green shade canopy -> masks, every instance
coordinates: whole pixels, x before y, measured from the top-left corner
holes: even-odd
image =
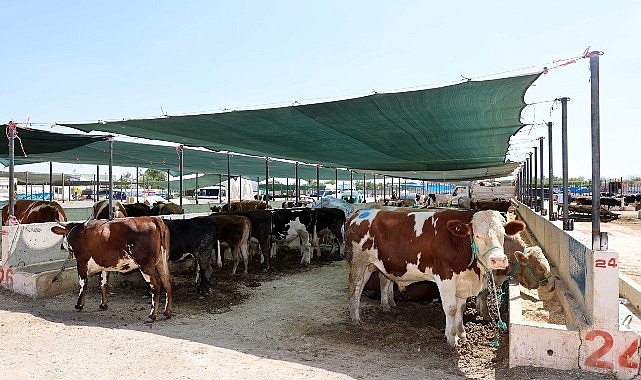
[[[525,106],[524,95],[541,73],[527,75],[483,81],[470,81],[446,87],[397,93],[375,94],[363,97],[331,102],[266,109],[119,121],[63,125],[83,131],[98,131],[204,147],[209,149],[230,151],[252,155],[274,157],[302,162],[416,179],[441,180],[448,178],[455,180],[488,178],[488,172],[500,176],[511,174],[517,164],[505,160],[510,137],[524,126],[520,121],[520,114]]]
[[[107,140],[109,136],[101,135],[77,134],[62,134],[29,128],[19,127],[15,129],[16,136],[14,140],[14,153],[16,157],[23,155],[36,155],[40,156],[48,154],[66,151],[81,147],[99,141]],[[1,128],[8,132],[0,138],[1,143],[3,147],[1,158],[7,158],[6,162],[8,163],[9,147],[9,142],[8,138],[9,134],[9,124],[1,124]]]
[[[45,131],[19,129],[18,134],[25,148],[26,158],[19,147],[20,143],[16,140],[14,164],[18,165],[45,162],[53,162],[83,164],[107,165],[109,161],[109,142],[100,140],[106,140],[108,136],[99,136],[53,133]],[[114,141],[112,158],[114,166],[151,168],[168,172],[173,176],[179,176],[179,143],[173,146],[138,143],[122,141]],[[220,174],[227,176],[227,154],[201,149],[183,147],[183,174],[199,173]],[[230,155],[229,166],[231,176],[243,176],[254,179],[265,178],[266,172],[265,158],[237,155]],[[270,160],[269,165],[270,177],[285,177],[294,178],[296,173],[295,163]],[[308,179],[316,179],[316,166],[299,164],[298,170],[299,178]],[[319,168],[319,178],[327,180],[336,178],[335,169]],[[345,170],[338,170],[338,180],[350,180],[349,172]],[[8,154],[0,156],[0,165],[9,166]],[[40,182],[33,174],[30,183]],[[49,179],[47,174],[44,178]]]

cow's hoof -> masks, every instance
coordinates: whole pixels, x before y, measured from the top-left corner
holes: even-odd
[[[166,317],[164,318],[167,319],[171,318],[172,315],[171,312],[165,312],[162,314]]]
[[[101,310],[107,310],[108,306],[107,304],[103,305],[104,304],[100,304],[99,307]]]
[[[73,307],[79,311],[83,309],[83,305],[79,305],[77,304]]]
[[[145,322],[146,323],[153,323],[155,321],[156,317],[157,316],[153,316],[151,314]]]

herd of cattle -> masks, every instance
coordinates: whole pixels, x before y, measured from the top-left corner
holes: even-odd
[[[611,193],[603,193],[600,198],[600,205],[607,208],[609,211],[612,207],[631,206],[636,210],[641,210],[641,194],[630,194],[617,196]],[[592,205],[592,196],[577,196],[573,198],[573,202],[579,205]]]
[[[161,293],[164,288],[166,300],[164,315],[168,317],[172,314],[172,291],[173,281],[168,262],[181,260],[190,253],[197,264],[198,293],[207,295],[214,270],[212,262],[221,269],[223,248],[229,247],[233,261],[232,276],[243,259],[245,275],[252,255],[259,256],[264,271],[270,270],[270,261],[277,253],[278,247],[293,241],[299,243],[302,264],[309,264],[314,252],[319,256],[321,239],[332,244],[332,254],[338,251],[349,263],[349,311],[353,323],[361,324],[359,309],[361,294],[369,289],[379,292],[382,309],[387,310],[406,294],[405,299],[418,300],[440,297],[446,318],[445,336],[450,345],[455,346],[466,339],[462,317],[468,297],[477,296],[477,304],[483,317],[490,318],[486,302],[488,271],[493,271],[498,284],[509,278],[514,278],[527,288],[551,287],[549,264],[538,247],[527,247],[517,235],[526,228],[522,221],[506,222],[505,216],[496,210],[474,211],[443,210],[433,214],[417,210],[391,211],[374,208],[362,208],[346,219],[344,211],[334,208],[267,209],[259,200],[246,205],[248,209],[223,210],[204,216],[180,219],[161,218],[154,216],[175,213],[168,208],[116,204],[112,213],[116,219],[108,220],[108,201],[101,201],[94,205],[92,218],[84,222],[67,222],[62,208],[55,202],[21,200],[15,203],[14,214],[17,223],[57,221],[50,231],[63,237],[63,247],[75,256],[80,284],[80,292],[75,308],[80,310],[84,307],[88,275],[101,273],[101,309],[106,309],[108,276],[109,271],[125,272],[138,268],[152,291],[152,303],[149,318],[151,322],[157,318]],[[3,211],[3,223],[8,223],[9,216],[5,207]],[[394,286],[402,292],[398,296]]]

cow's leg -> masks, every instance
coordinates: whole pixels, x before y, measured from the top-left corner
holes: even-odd
[[[301,264],[305,265],[310,264],[311,260],[312,252],[312,247],[310,239],[310,236],[308,232],[304,230],[298,232],[301,244],[300,248],[301,250]]]
[[[456,296],[456,275],[450,280],[439,280],[435,281],[439,289],[443,309],[446,317],[445,336],[448,344],[453,347],[457,346],[459,338],[459,333],[457,323],[461,317],[461,324],[462,322],[462,315],[457,318],[457,315],[460,311],[457,297]]]
[[[264,239],[261,243],[261,254],[263,255],[264,261],[264,271],[269,271],[270,269],[270,257],[271,256],[266,253],[270,251],[270,239]]]
[[[360,301],[363,289],[373,272],[378,269],[372,264],[365,265],[359,264],[354,262],[350,265],[349,284],[349,308],[352,324],[359,325],[362,323],[360,316]]]
[[[173,277],[170,272],[168,259],[168,254],[163,254],[163,258],[156,265],[155,270],[159,277],[159,280],[156,276],[156,281],[159,282],[157,292],[157,296],[155,305],[155,313],[152,321],[156,317],[158,309],[158,305],[160,293],[160,287],[161,283],[165,291],[166,299],[165,308],[163,314],[166,318],[170,317],[173,311]]]
[[[197,263],[197,276],[199,280],[199,285],[197,291],[200,295],[205,295],[209,293],[209,286],[211,278],[213,273],[213,269],[211,265],[211,258],[209,254],[204,252],[200,249],[193,253]]]
[[[313,231],[311,238],[311,243],[313,251],[312,250],[312,254],[314,250],[316,253],[316,257],[319,258],[321,253],[320,252],[320,239],[315,225],[314,224]],[[311,256],[310,254],[310,258],[311,260]]]
[[[236,244],[232,247],[230,247],[232,252],[233,264],[231,275],[234,276],[236,272],[237,267],[240,261],[240,248],[238,244]]]
[[[160,298],[161,283],[156,272],[156,268],[149,268],[143,269],[141,266],[140,270],[143,277],[148,284],[149,284],[152,295],[151,306],[151,310],[149,316],[149,322],[152,322],[156,319],[158,311],[158,306]]]
[[[396,306],[394,299],[393,290],[393,282],[388,278],[379,272],[378,276],[379,278],[380,289],[381,297],[381,308],[385,311],[390,311],[392,306]]]
[[[107,289],[108,285],[109,273],[108,271],[102,271],[100,275],[101,280],[100,284],[101,292],[101,303],[99,306],[100,309],[105,310],[108,308],[107,302]]]
[[[246,242],[240,245],[240,252],[242,256],[244,265],[244,275],[248,275],[248,270],[249,254],[248,243]]]
[[[455,318],[456,334],[459,339],[460,344],[464,344],[466,341],[466,332],[464,326],[464,322],[463,317],[467,306],[466,303],[466,298],[456,298],[457,306],[457,312]]]
[[[86,264],[84,265],[84,269],[81,269],[81,265],[82,264],[78,263],[77,267],[79,279],[79,296],[76,303],[75,308],[78,310],[82,310],[84,306],[86,297],[88,272],[87,274]]]

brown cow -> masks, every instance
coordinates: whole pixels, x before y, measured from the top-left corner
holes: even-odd
[[[94,203],[92,213],[91,219],[109,219],[109,207],[108,209],[109,202],[108,198]],[[113,201],[113,218],[124,218],[128,216],[126,210],[120,201]]]
[[[260,200],[242,200],[238,201],[232,201],[231,204],[222,204],[222,211],[250,210],[261,210],[270,209],[271,207],[268,202]]]
[[[54,201],[34,200],[17,200],[14,205],[14,215],[18,223],[23,224],[49,222],[57,221],[58,222],[63,222],[67,221],[66,215],[60,204]],[[2,221],[3,225],[7,225],[8,221],[8,209],[9,205],[5,205],[2,209]]]
[[[150,211],[150,215],[155,216],[162,215],[183,214],[182,210],[179,205],[172,202],[164,203],[159,202],[154,204]]]
[[[234,264],[231,275],[235,275],[236,270],[242,256],[244,263],[244,275],[248,274],[249,250],[249,241],[252,227],[249,219],[245,216],[235,215],[212,214],[206,217],[214,220],[218,228],[218,238],[221,245],[221,249],[228,246],[231,250]]]
[[[346,256],[350,264],[349,285],[349,311],[353,323],[360,324],[360,299],[363,288],[373,271],[379,270],[388,278],[397,283],[402,290],[411,283],[427,280],[434,281],[438,286],[446,321],[445,336],[449,345],[454,346],[467,340],[463,323],[463,315],[467,297],[478,295],[482,287],[485,270],[503,269],[508,266],[508,259],[503,250],[504,236],[517,234],[525,229],[525,224],[519,220],[507,223],[498,211],[482,211],[476,212],[447,210],[431,216],[427,213],[411,212],[385,211],[374,209],[360,209],[346,223]],[[381,295],[387,299],[380,301],[387,303],[388,289],[381,289]]]
[[[107,273],[111,271],[124,272],[139,268],[145,280],[150,286],[152,294],[152,305],[149,318],[153,322],[157,317],[161,288],[165,288],[166,300],[164,315],[170,318],[173,307],[172,300],[172,288],[173,280],[169,270],[168,262],[170,243],[169,231],[162,219],[155,217],[136,217],[138,218],[116,219],[108,221],[100,220],[90,220],[84,223],[74,222],[66,223],[50,228],[53,233],[64,236],[63,245],[75,256],[81,292],[74,308],[80,310],[84,307],[87,289],[87,277],[101,271],[101,290],[102,296],[100,309],[107,309]]]
[[[494,277],[495,283],[498,287],[505,281],[510,278],[514,278],[524,287],[528,289],[536,289],[542,286],[549,291],[554,289],[554,282],[550,270],[550,266],[540,247],[536,246],[529,248],[519,236],[510,237],[508,235],[505,239],[504,248],[509,260],[509,264],[507,268],[494,271]],[[476,298],[476,308],[485,320],[490,320],[490,314],[487,306],[489,290],[488,284],[489,278]]]

